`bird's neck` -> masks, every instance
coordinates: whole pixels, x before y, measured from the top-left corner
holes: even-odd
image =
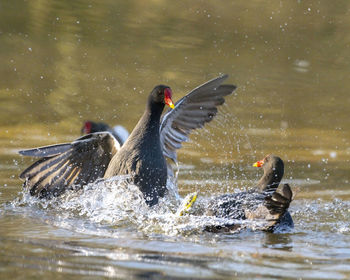
[[[148,126],[148,130],[149,129],[154,132],[156,131],[159,132],[160,120],[164,108],[164,104],[160,103],[148,102],[144,113],[141,119],[143,120],[144,124]]]
[[[260,192],[268,191],[273,191],[277,189],[281,180],[283,175],[282,173],[282,176],[280,175],[275,171],[271,171],[269,172],[265,172],[261,179],[258,182],[257,186]]]
[[[140,144],[144,141],[142,140],[149,141],[146,139],[150,138],[154,141],[159,141],[160,135],[159,137],[160,118],[165,104],[153,103],[149,102],[146,107],[145,112],[132,132],[130,136],[130,140],[134,138],[138,138],[140,142],[138,143]],[[155,145],[155,143],[152,144]]]

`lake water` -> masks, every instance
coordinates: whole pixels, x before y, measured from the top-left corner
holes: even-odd
[[[199,279],[256,278],[350,279],[350,120],[350,1],[173,1],[166,0],[100,1],[50,1],[0,0],[0,249],[0,279],[66,278],[77,277],[94,280],[98,277],[170,279],[193,278]],[[191,139],[178,153],[180,164],[178,187],[181,195],[197,191],[204,200],[212,195],[243,190],[253,186],[261,175],[261,170],[252,167],[252,163],[271,153],[278,155],[285,161],[284,181],[290,183],[295,196],[290,208],[295,224],[294,230],[274,234],[250,230],[233,233],[205,233],[199,230],[203,220],[193,216],[176,217],[173,213],[175,206],[163,201],[158,208],[150,210],[139,200],[131,186],[124,189],[100,185],[86,188],[84,192],[48,202],[36,201],[23,191],[18,175],[33,160],[19,156],[17,150],[73,140],[79,136],[83,120],[102,120],[112,125],[121,124],[131,131],[143,112],[147,95],[154,86],[161,83],[171,86],[175,102],[193,88],[223,73],[229,74],[228,82],[239,86],[234,95],[229,96],[214,121],[192,134]]]

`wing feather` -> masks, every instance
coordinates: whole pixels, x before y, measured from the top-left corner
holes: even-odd
[[[25,186],[29,188],[31,195],[42,197],[58,196],[71,187],[84,185],[94,181],[103,176],[111,159],[121,146],[116,139],[108,132],[100,132],[86,135],[70,143],[59,144],[22,151],[19,153],[27,156],[42,157],[35,162],[20,174],[20,178],[25,180]]]
[[[40,157],[47,157],[52,156],[66,152],[67,150],[71,148],[71,144],[69,143],[65,143],[67,144],[59,144],[31,149],[20,151],[19,152],[20,154],[25,156]]]
[[[160,137],[163,148],[163,154],[176,162],[177,158],[176,150],[182,147],[181,142],[188,141],[190,132],[195,129],[203,127],[205,123],[209,122],[214,118],[217,113],[217,106],[222,105],[225,101],[224,97],[232,93],[237,88],[233,85],[222,85],[223,81],[229,76],[223,75],[212,80],[196,88],[177,102],[174,109],[169,111],[163,116],[160,129]]]

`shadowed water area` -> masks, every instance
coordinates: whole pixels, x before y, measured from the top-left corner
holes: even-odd
[[[249,279],[258,278],[350,279],[350,273],[350,143],[350,79],[350,1],[344,1],[140,1],[64,1],[8,1],[0,0],[0,279],[47,277],[56,280],[78,275],[85,279],[100,277],[164,279],[171,278],[225,279],[236,276]],[[284,181],[291,185],[295,197],[289,208],[296,227],[288,232],[266,233],[251,229],[233,233],[210,233],[200,231],[207,219],[192,215],[176,217],[176,199],[163,199],[157,207],[149,209],[133,186],[121,186],[118,180],[88,186],[78,193],[68,193],[47,203],[34,199],[24,192],[18,175],[34,160],[20,156],[17,152],[22,149],[70,141],[79,137],[82,124],[87,119],[104,121],[112,125],[121,124],[131,131],[142,114],[149,93],[155,85],[162,83],[172,87],[174,101],[178,100],[193,88],[223,73],[229,74],[228,82],[239,86],[234,95],[227,97],[216,118],[203,129],[195,131],[178,154],[179,163],[178,188],[181,196],[199,191],[198,203],[205,204],[209,196],[241,191],[253,186],[262,175],[262,170],[251,166],[270,152],[279,155],[285,162]]]

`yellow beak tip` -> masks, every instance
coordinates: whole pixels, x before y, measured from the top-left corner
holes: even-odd
[[[170,106],[169,107],[173,109],[175,108],[174,104],[172,103],[168,105]]]

